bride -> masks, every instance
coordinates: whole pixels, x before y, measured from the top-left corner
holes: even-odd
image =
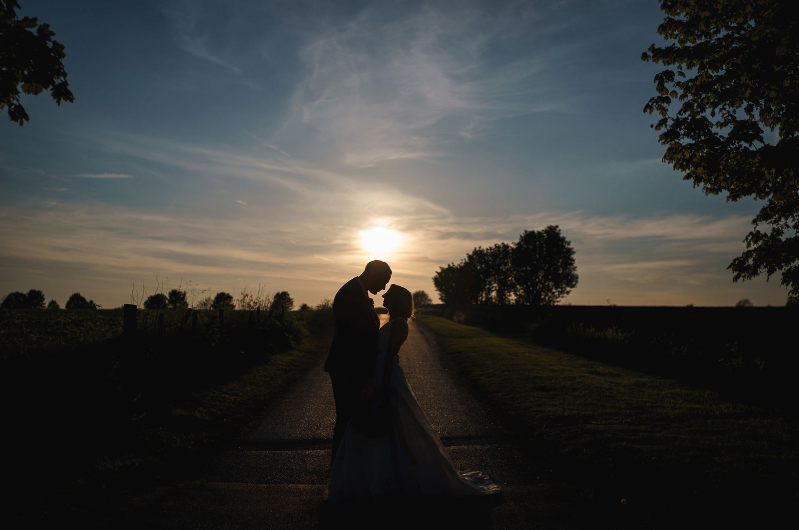
[[[379,331],[379,351],[371,384],[362,396],[362,410],[350,420],[331,468],[326,496],[330,501],[361,500],[376,500],[393,497],[416,498],[477,495],[495,493],[500,489],[479,472],[461,473],[455,469],[451,458],[413,396],[398,360],[398,352],[408,335],[408,320],[413,314],[412,295],[408,290],[397,285],[392,285],[383,296],[384,304],[389,313],[389,321]]]

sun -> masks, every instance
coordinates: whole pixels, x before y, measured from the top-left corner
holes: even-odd
[[[360,233],[361,246],[371,255],[376,257],[385,256],[392,253],[401,246],[403,238],[399,232],[382,227],[375,227],[368,230],[362,231]]]

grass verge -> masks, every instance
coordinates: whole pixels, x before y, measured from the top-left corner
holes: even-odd
[[[659,526],[688,515],[718,520],[717,508],[727,510],[724,515],[734,521],[739,514],[769,513],[795,505],[799,491],[799,424],[797,418],[722,399],[718,394],[666,378],[648,375],[513,339],[500,337],[479,328],[466,326],[438,317],[421,314],[417,320],[437,335],[440,346],[481,397],[487,401],[511,429],[523,434],[531,450],[548,449],[558,455],[557,477],[584,487],[587,496],[618,506],[623,498],[627,511],[637,511],[637,519]]]
[[[65,385],[56,392],[43,385],[31,388],[27,394],[13,396],[17,411],[10,423],[15,427],[11,459],[25,464],[5,475],[15,484],[14,491],[8,494],[6,500],[13,509],[6,511],[5,517],[19,527],[74,520],[84,526],[89,522],[100,524],[118,516],[120,509],[144,499],[149,491],[196,478],[213,455],[217,453],[259,414],[269,402],[285,390],[322,357],[329,343],[330,329],[317,329],[294,348],[273,353],[244,372],[205,388],[181,395],[179,399],[152,400],[146,415],[123,423],[77,409],[76,404],[92,403],[91,397],[64,396]],[[74,394],[80,394],[80,389],[73,388]]]

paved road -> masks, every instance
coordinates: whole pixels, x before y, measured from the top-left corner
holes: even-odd
[[[212,465],[205,478],[165,492],[149,506],[129,518],[132,527],[157,529],[197,529],[314,528],[339,526],[334,521],[343,515],[325,512],[322,499],[328,471],[334,416],[333,398],[328,377],[320,363],[303,376],[294,387],[273,403],[263,416],[253,423],[237,445],[228,449]],[[503,488],[503,494],[487,503],[442,507],[446,518],[455,513],[466,513],[458,523],[468,522],[470,527],[493,528],[578,527],[573,497],[545,483],[547,460],[533,455],[521,455],[493,421],[489,413],[459,382],[447,360],[437,353],[434,337],[412,321],[409,336],[399,355],[408,380],[421,406],[442,438],[458,468],[464,470],[481,470]],[[388,518],[373,526],[381,529]]]

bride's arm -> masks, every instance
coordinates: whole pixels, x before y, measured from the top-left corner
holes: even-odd
[[[386,357],[383,372],[382,388],[387,388],[396,357],[400,348],[408,336],[408,326],[406,320],[397,318],[392,324],[390,332]]]

